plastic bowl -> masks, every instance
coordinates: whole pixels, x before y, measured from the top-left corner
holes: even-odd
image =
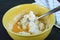
[[[27,36],[21,35],[14,33],[8,29],[8,24],[9,22],[14,23],[14,21],[12,19],[17,15],[22,13],[19,13],[23,10],[27,9],[27,13],[30,9],[31,10],[36,13],[39,13],[36,15],[41,15],[49,11],[49,9],[45,8],[45,7],[34,4],[21,4],[23,5],[19,5],[14,7],[7,11],[3,17],[3,20],[2,21],[4,26],[8,33],[13,39],[18,40],[43,40],[48,36],[51,31],[53,26],[55,23],[55,18],[53,14],[49,15],[50,16],[46,19],[50,18],[50,23],[48,24],[50,24],[49,28],[44,31],[43,32],[36,35]],[[48,22],[48,21],[47,20],[47,22]]]

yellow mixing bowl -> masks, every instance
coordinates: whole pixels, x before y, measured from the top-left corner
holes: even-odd
[[[9,22],[14,23],[14,21],[12,19],[17,15],[22,13],[19,13],[23,10],[26,10],[27,8],[27,13],[30,9],[31,10],[36,13],[38,16],[43,14],[49,11],[49,9],[45,8],[45,7],[34,4],[21,4],[23,5],[19,5],[14,7],[7,11],[3,17],[3,20],[2,21],[5,28],[10,36],[15,40],[44,40],[49,34],[50,33],[55,22],[55,18],[53,14],[49,15],[50,16],[46,19],[50,18],[50,24],[49,28],[44,31],[43,32],[36,35],[26,36],[21,35],[17,34],[16,34],[12,32],[8,29],[8,24]],[[37,14],[37,13],[38,13],[39,14]],[[47,22],[48,22],[48,21],[47,20]]]

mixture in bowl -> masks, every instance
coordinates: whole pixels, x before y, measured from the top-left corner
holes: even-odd
[[[47,30],[47,25],[43,22],[39,20],[35,20],[38,16],[35,15],[33,11],[28,12],[30,13],[24,15],[13,25],[12,26],[11,31],[15,33],[17,33],[23,35],[30,35],[37,34],[43,32],[46,28]]]

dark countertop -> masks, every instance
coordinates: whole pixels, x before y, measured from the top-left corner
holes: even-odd
[[[35,1],[33,0],[0,0],[0,40],[13,40],[8,34],[4,27],[3,28],[2,22],[2,18],[5,12],[12,7],[14,7],[14,6],[26,3],[33,3]],[[51,32],[47,38],[44,40],[60,40],[60,29],[59,29],[55,26],[53,26],[53,28]]]

